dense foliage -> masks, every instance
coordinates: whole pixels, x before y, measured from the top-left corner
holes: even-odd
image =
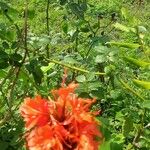
[[[59,88],[61,84],[65,67],[67,70],[67,85],[73,81],[80,83],[76,91],[79,97],[92,99],[96,97],[97,101],[91,108],[91,111],[99,111],[102,113],[95,118],[102,123],[101,130],[104,138],[103,142],[99,149],[102,150],[150,150],[150,55],[150,30],[149,26],[150,22],[150,4],[149,0],[44,0],[26,0],[22,1],[18,0],[1,0],[0,3],[0,149],[5,150],[25,150],[24,145],[25,141],[23,136],[25,132],[24,123],[20,115],[19,108],[25,97],[33,97],[39,93],[42,97],[49,98],[54,96],[49,91]]]

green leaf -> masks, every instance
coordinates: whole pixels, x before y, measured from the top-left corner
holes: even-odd
[[[95,117],[101,122],[102,126],[100,127],[100,131],[101,131],[103,136],[105,137],[105,141],[107,141],[111,140],[111,134],[110,123],[108,119],[109,118],[99,117]]]
[[[6,40],[10,42],[14,41],[16,36],[16,34],[15,30],[11,29],[9,29],[6,31],[5,38]]]
[[[76,80],[79,82],[85,82],[86,80],[85,76],[84,75],[80,75],[76,77]]]
[[[103,55],[107,53],[109,53],[110,49],[106,46],[100,45],[96,45],[94,48],[96,52],[100,53],[102,55],[103,53]]]
[[[9,57],[9,56],[6,52],[2,51],[0,51],[0,69],[4,69],[8,67],[9,65],[8,61]]]
[[[8,67],[9,65],[9,63],[5,61],[1,61],[0,59],[0,69],[4,69]]]
[[[67,22],[63,22],[62,25],[63,32],[66,34],[68,33],[68,23]]]
[[[36,66],[32,72],[34,79],[37,84],[41,84],[43,76],[43,73],[39,66]]]
[[[18,42],[14,41],[16,42],[12,42],[11,49],[16,49],[18,45]]]
[[[3,70],[0,70],[0,79],[4,78],[7,74],[7,72]]]
[[[121,123],[124,118],[124,116],[121,111],[117,112],[116,111],[115,120],[116,120],[120,121]]]
[[[7,150],[9,146],[9,143],[4,141],[0,141],[0,146],[2,149],[3,150]]]
[[[60,0],[60,5],[65,5],[66,4],[68,0]]]
[[[34,20],[35,14],[35,10],[33,9],[29,9],[28,12],[28,18],[32,20],[33,18]]]
[[[125,60],[139,67],[145,67],[143,68],[148,67],[150,66],[150,63],[148,62],[147,62],[140,60],[135,59],[131,57],[124,57]]]
[[[86,75],[87,81],[90,81],[94,80],[95,76],[95,73],[91,72]]]
[[[42,66],[41,69],[43,72],[44,73],[48,72],[51,68],[53,68],[55,64],[53,63],[49,63],[48,66]]]
[[[41,84],[43,76],[44,76],[43,73],[42,69],[41,71],[41,66],[39,65],[39,61],[36,59],[32,59],[30,62],[30,64],[27,64],[26,67],[30,74],[31,73],[33,76],[36,84]]]
[[[96,90],[103,85],[100,85],[102,84],[96,81],[94,82],[90,82],[88,85],[88,86],[91,91]]]
[[[65,56],[63,62],[69,64],[73,64],[71,65],[76,64],[78,63],[75,59],[70,56],[66,56],[66,58]]]
[[[18,15],[18,11],[15,9],[11,7],[6,3],[2,2],[0,2],[0,10],[2,10],[3,14],[8,14],[12,16],[10,17],[14,17],[13,18],[17,16]]]
[[[77,29],[73,34],[71,38],[72,43],[74,40],[75,42],[75,40],[78,36],[79,32]]]
[[[121,8],[121,13],[124,18],[126,19],[130,16],[129,15],[128,9],[127,9],[124,7]]]
[[[139,48],[141,46],[138,44],[130,43],[116,42],[109,42],[105,43],[108,44],[120,47],[128,48],[132,49]]]
[[[78,18],[83,19],[84,19],[84,11],[83,11],[81,6],[80,8],[80,5],[76,3],[70,3],[69,6],[71,10]]]
[[[103,142],[99,147],[99,150],[111,150],[110,147],[110,142],[108,141]]]
[[[20,54],[14,53],[10,55],[9,63],[12,65],[16,66],[20,66],[21,64],[22,56]]]
[[[127,27],[119,23],[115,23],[114,26],[116,28],[122,31],[129,32],[130,32],[130,28]]]
[[[150,56],[150,49],[147,49],[145,52],[146,55],[149,56]]]
[[[119,144],[115,142],[111,142],[110,144],[111,150],[122,150],[123,148],[122,144]]]
[[[50,43],[50,37],[45,35],[45,36],[40,37],[39,40],[39,45],[42,46]]]
[[[83,1],[80,5],[80,6],[83,12],[84,10],[84,13],[87,9],[87,5],[86,0],[84,3]]]
[[[138,31],[141,35],[141,32],[143,34],[147,32],[147,29],[143,26],[138,26]]]
[[[145,100],[143,103],[143,107],[150,109],[150,100]]]
[[[87,27],[83,27],[79,29],[81,30],[79,31],[86,33],[90,31],[91,30]]]
[[[136,85],[145,89],[146,89],[150,90],[150,82],[138,80],[134,79],[133,81]]]
[[[132,32],[136,33],[136,29],[135,28],[127,27],[119,23],[115,23],[114,26],[116,29],[126,32]]]
[[[96,90],[90,89],[91,90],[90,95],[92,98],[101,99],[105,98],[104,97],[104,94],[102,94],[103,90],[102,88],[103,88],[100,84],[101,88],[101,89],[96,87]],[[90,84],[90,86],[89,89],[91,86]],[[95,88],[95,87],[94,86],[94,88]]]
[[[24,82],[24,84],[28,82],[29,81],[29,77],[25,74],[25,71],[22,71],[26,69],[22,68],[20,71],[19,75],[19,79],[22,79]]]
[[[9,49],[9,44],[7,42],[3,42],[2,44],[4,48],[5,49]]]
[[[115,66],[113,65],[108,65],[110,66],[106,66],[104,69],[105,73],[108,75],[112,74],[115,70]]]
[[[106,61],[106,57],[103,55],[97,55],[95,59],[95,62],[98,63],[102,63]]]
[[[2,51],[0,51],[0,60],[4,59],[8,59],[9,57],[9,56],[6,52]]]
[[[16,53],[10,55],[10,59],[14,61],[18,61],[22,60],[22,56],[20,54]]]
[[[133,122],[131,118],[130,117],[126,117],[123,123],[122,130],[124,136],[127,137],[129,134],[133,129]]]
[[[112,141],[115,143],[119,144],[119,145],[125,142],[125,138],[123,134],[122,133],[118,133],[118,134],[113,133],[111,139],[112,137]]]

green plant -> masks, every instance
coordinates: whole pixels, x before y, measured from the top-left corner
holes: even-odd
[[[148,150],[150,147],[149,134],[150,110],[149,96],[150,98],[150,77],[149,73],[150,69],[150,59],[149,12],[150,4],[148,0],[141,1],[137,0],[130,1],[124,0],[67,0],[48,0],[44,1],[40,0],[27,0],[23,1],[5,0],[1,0],[0,5],[0,146],[6,149],[22,149],[24,141],[22,137],[24,130],[23,123],[18,114],[19,107],[24,98],[29,96],[32,97],[37,93],[45,97],[51,96],[49,90],[60,87],[64,68],[68,68],[68,84],[72,81],[78,82],[80,85],[76,92],[80,97],[87,98],[96,98],[97,102],[91,109],[101,111],[101,117],[96,118],[102,122],[102,129],[105,140],[103,144],[100,148],[101,150],[112,149],[110,150],[125,149],[131,150],[138,149],[144,149]]]

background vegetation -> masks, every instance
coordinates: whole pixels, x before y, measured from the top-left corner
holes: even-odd
[[[22,1],[18,0],[1,0],[0,3],[0,146],[1,150],[23,150],[24,141],[22,137],[24,130],[24,124],[19,113],[19,107],[24,98],[28,96],[32,97],[38,93],[46,97],[50,95],[49,91],[60,86],[64,68],[68,68],[68,77],[67,82],[75,81],[81,84],[76,93],[82,97],[97,98],[97,103],[91,108],[97,110],[101,110],[101,114],[98,118],[102,124],[102,130],[105,140],[100,150],[150,150],[150,68],[150,12],[150,4],[149,0],[44,0],[26,0]]]

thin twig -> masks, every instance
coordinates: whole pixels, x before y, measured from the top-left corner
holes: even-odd
[[[9,99],[8,97],[9,104],[10,109],[12,106],[13,95],[15,87],[16,84],[18,79],[22,64],[24,63],[28,52],[27,43],[27,29],[28,25],[27,21],[28,15],[27,17],[28,11],[28,0],[26,0],[25,16],[24,29],[24,47],[25,51],[24,56],[21,63],[21,66],[17,67],[16,68],[16,75],[14,80],[13,80],[9,94]]]
[[[46,22],[47,34],[49,37],[50,33],[49,20],[49,12],[50,0],[47,0],[47,4],[46,13]],[[46,45],[47,54],[47,58],[49,58],[49,44]]]
[[[84,73],[90,73],[90,71],[80,68],[73,66],[72,66],[68,64],[61,63],[60,61],[47,59],[45,58],[47,61],[60,65],[67,68],[74,69],[72,70],[78,71]],[[100,72],[96,72],[93,74],[98,75],[106,75],[106,73]]]
[[[9,94],[8,100],[9,104],[9,108],[11,109],[12,105],[13,95],[15,88],[15,86],[17,82],[19,75],[20,71],[20,67],[17,67],[16,70],[16,74],[15,78],[12,83]]]
[[[26,4],[25,13],[24,28],[24,45],[25,53],[21,63],[22,65],[25,61],[26,57],[28,53],[27,41],[28,27],[28,0],[26,0]]]

